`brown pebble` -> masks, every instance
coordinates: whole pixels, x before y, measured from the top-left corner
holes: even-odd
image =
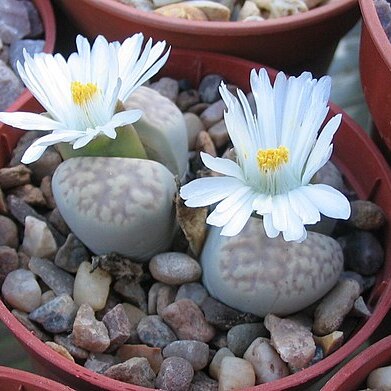
[[[125,361],[131,358],[136,357],[143,357],[147,359],[151,367],[156,374],[159,372],[163,359],[162,353],[160,348],[156,347],[151,347],[144,344],[124,344],[118,349],[117,354],[121,361]]]
[[[26,184],[24,185],[12,188],[7,194],[12,194],[16,196],[24,201],[28,204],[35,207],[46,207],[46,201],[42,191],[38,188],[30,184]]]
[[[53,350],[72,362],[75,362],[74,358],[72,356],[65,347],[62,346],[54,342],[48,341],[44,343],[51,348]]]
[[[344,338],[343,332],[341,331],[335,331],[330,334],[321,337],[315,336],[314,335],[314,340],[316,344],[322,347],[325,356],[329,355],[338,349],[342,345]]]
[[[23,185],[31,182],[31,170],[24,165],[21,164],[14,167],[8,167],[0,169],[0,187],[4,190],[6,190],[14,187]]]
[[[218,156],[217,155],[216,149],[212,139],[208,132],[204,131],[200,131],[197,137],[195,149],[198,151],[201,151],[209,154],[214,157]]]

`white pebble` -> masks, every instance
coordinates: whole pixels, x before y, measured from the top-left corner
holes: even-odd
[[[230,357],[226,356],[228,357],[224,357],[221,363],[219,381],[219,386],[218,391],[225,391],[245,388],[246,387],[253,387],[255,384],[255,375],[253,367],[251,363],[241,358],[235,357]]]

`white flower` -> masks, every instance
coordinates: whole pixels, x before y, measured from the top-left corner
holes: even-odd
[[[250,78],[251,88],[255,99],[257,115],[253,115],[248,102],[242,91],[237,90],[239,100],[229,92],[223,82],[219,90],[228,109],[224,114],[226,125],[237,156],[237,163],[228,159],[216,158],[204,153],[200,153],[205,166],[225,176],[196,179],[182,187],[180,193],[187,206],[192,207],[206,206],[218,203],[214,210],[207,218],[207,223],[222,228],[221,235],[234,236],[241,231],[253,212],[262,216],[266,234],[273,239],[281,232],[286,241],[303,241],[307,235],[304,224],[314,224],[320,220],[320,213],[333,218],[347,219],[350,214],[350,205],[346,197],[332,187],[322,184],[309,184],[314,175],[329,159],[332,152],[332,139],[341,121],[340,113],[330,119],[318,136],[318,132],[328,112],[327,104],[330,92],[331,78],[326,76],[317,81],[307,71],[298,77],[287,78],[281,72],[277,75],[273,88],[265,70],[261,69],[258,74],[253,69]]]
[[[140,32],[125,40],[122,45],[118,42],[108,43],[103,36],[98,36],[91,49],[88,40],[79,35],[76,40],[77,52],[71,54],[67,61],[59,54],[54,55],[43,53],[35,54],[33,58],[25,51],[24,56],[25,60],[24,65],[18,64],[18,70],[23,82],[46,110],[48,115],[29,113],[0,113],[0,121],[21,129],[52,131],[51,133],[38,139],[27,150],[22,158],[22,163],[30,163],[38,159],[49,145],[64,142],[72,143],[74,150],[83,147],[100,134],[104,134],[111,139],[117,138],[115,128],[136,122],[143,115],[140,110],[116,112],[117,101],[125,101],[133,91],[158,72],[167,60],[170,49],[162,56],[166,45],[164,41],[152,45],[152,39],[148,40],[142,52],[144,37]]]

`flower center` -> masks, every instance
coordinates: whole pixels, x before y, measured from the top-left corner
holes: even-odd
[[[278,148],[272,149],[258,150],[257,155],[257,162],[259,167],[261,171],[265,172],[270,171],[275,171],[283,165],[287,163],[289,158],[289,149],[284,146],[279,146]]]
[[[84,105],[87,101],[91,100],[93,96],[97,93],[98,89],[97,85],[92,83],[88,83],[84,84],[80,82],[74,80],[71,84],[71,88],[72,98],[75,104],[76,104],[80,106]]]

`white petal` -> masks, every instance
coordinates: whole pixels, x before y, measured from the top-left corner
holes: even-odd
[[[203,152],[200,152],[201,158],[206,167],[216,172],[229,176],[237,178],[244,181],[244,179],[242,171],[238,164],[233,161],[229,159],[226,159],[215,157]]]
[[[123,126],[137,122],[141,117],[143,113],[142,110],[138,110],[137,109],[133,110],[130,110],[124,111],[114,114],[110,122],[110,125],[114,127],[114,128]]]
[[[223,226],[229,222],[241,209],[241,208],[251,200],[250,207],[254,198],[254,195],[250,188],[245,190],[247,191],[241,193],[239,198],[237,193],[230,195],[234,200],[231,207],[229,209],[223,208],[222,212],[219,211],[217,207],[215,209],[208,217],[206,221],[209,224],[214,225],[219,227]],[[225,202],[227,200],[221,202]]]
[[[272,202],[272,198],[270,195],[262,194],[258,194],[256,198],[254,199],[252,207],[256,212],[258,214],[262,215],[271,213],[273,204]]]
[[[223,201],[218,204],[215,209],[218,213],[223,213],[227,211],[228,210],[232,210],[235,206],[240,200],[243,197],[251,192],[252,192],[251,188],[246,186],[242,186],[244,187],[241,187]]]
[[[293,190],[288,193],[289,202],[294,212],[300,217],[304,224],[314,224],[320,220],[320,215],[319,211],[311,201],[311,200],[307,198],[303,192],[301,191],[302,187]]]
[[[322,184],[315,184],[302,187],[301,190],[311,201],[319,210],[324,215],[332,218],[347,219],[349,218],[351,211],[350,204],[346,197],[341,193],[335,189],[328,185]]]
[[[249,199],[245,204],[241,206],[240,210],[235,214],[223,228],[220,235],[225,236],[234,236],[240,233],[250,218],[253,211],[252,204],[252,199]]]
[[[40,145],[35,146],[31,145],[25,152],[21,160],[22,164],[29,164],[34,162],[40,158],[47,148],[47,146],[38,146]]]
[[[211,205],[225,198],[237,190],[238,188],[243,186],[243,183],[235,178],[225,177],[214,177],[212,178],[199,178],[181,187],[180,192],[180,197],[186,200],[185,204],[190,207],[198,207]]]
[[[89,131],[85,136],[81,137],[78,138],[73,144],[73,149],[78,149],[83,147],[86,145],[95,138],[98,132]]]
[[[266,235],[270,238],[275,238],[279,235],[280,231],[275,228],[272,221],[272,216],[271,214],[267,214],[263,216],[263,223]]]
[[[36,140],[32,145],[48,146],[56,144],[62,142],[69,142],[75,140],[84,134],[79,133],[81,132],[75,131],[62,130],[43,136]]]
[[[43,115],[33,113],[21,112],[16,112],[10,113],[6,112],[2,112],[0,115],[0,121],[17,128],[28,130],[49,130],[60,129],[65,126],[59,122],[47,117]]]

